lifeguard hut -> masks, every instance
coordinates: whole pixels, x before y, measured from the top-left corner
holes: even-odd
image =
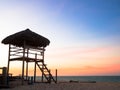
[[[33,78],[35,83],[36,81],[36,68],[37,66],[40,70],[42,74],[41,79],[42,82],[46,82],[51,83],[52,81],[56,83],[57,83],[57,71],[56,74],[56,78],[54,78],[44,62],[44,57],[45,47],[50,44],[50,41],[46,38],[34,32],[29,29],[27,29],[22,31],[9,36],[2,40],[2,43],[5,44],[9,44],[8,59],[8,67],[6,68],[8,68],[7,72],[9,76],[10,61],[21,61],[22,63],[22,74],[21,78],[22,84],[24,84],[24,80],[25,78],[28,79],[28,74],[29,62],[33,62],[34,64],[34,76]],[[26,69],[25,71],[25,67],[26,65]]]

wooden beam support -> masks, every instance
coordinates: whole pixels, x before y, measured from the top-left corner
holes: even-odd
[[[44,64],[44,52],[45,50],[43,46],[43,51],[41,53],[43,61],[42,64]],[[44,75],[42,71],[42,83],[43,81]],[[42,70],[44,70],[44,65],[42,65]]]
[[[28,80],[28,61],[26,61],[26,80]],[[27,59],[29,56],[29,47],[27,50]]]
[[[9,77],[9,72],[10,60],[10,54],[11,50],[10,52],[11,47],[10,43],[9,45],[8,56],[8,63],[7,70],[7,74]]]
[[[25,56],[25,43],[24,41],[23,53],[23,57],[22,70],[22,85],[24,85],[24,68]]]
[[[26,80],[28,80],[28,62],[26,62]]]
[[[34,82],[36,82],[36,66],[37,54],[35,54],[35,57],[36,61],[35,59],[34,71]]]

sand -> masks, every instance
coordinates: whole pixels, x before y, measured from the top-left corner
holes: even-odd
[[[65,83],[61,82],[63,83],[54,84],[50,84],[40,83],[36,83],[32,85],[18,85],[14,87],[6,89],[0,89],[3,90],[120,90],[120,81],[119,83],[115,82],[117,83],[109,82],[103,82],[89,83],[77,83],[63,82]]]

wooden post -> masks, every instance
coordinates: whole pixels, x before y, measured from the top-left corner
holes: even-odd
[[[43,63],[44,64],[44,48],[43,46],[42,55]],[[43,81],[43,77],[44,79],[43,75],[43,71],[42,74],[42,83]],[[44,65],[43,65],[42,66],[42,70],[44,70]]]
[[[34,82],[36,82],[36,64],[37,58],[37,54],[35,54],[35,61],[34,72]]]
[[[24,41],[23,52],[23,57],[22,70],[22,86],[24,83],[24,67],[25,55],[25,43]]]
[[[26,80],[28,80],[28,61],[26,61]],[[29,51],[29,47],[27,50],[27,59],[28,57]]]
[[[28,62],[26,62],[26,80],[28,80]]]
[[[44,63],[44,54],[45,48],[43,46],[43,55],[42,53],[43,57],[43,65]]]
[[[10,59],[10,54],[11,50],[10,52],[11,47],[10,43],[9,45],[8,56],[8,61],[7,72],[7,76],[9,76],[9,71]]]
[[[56,70],[56,84],[57,82],[57,68]]]

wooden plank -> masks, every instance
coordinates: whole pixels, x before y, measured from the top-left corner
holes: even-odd
[[[40,47],[35,47],[27,45],[26,44],[26,48],[28,48],[38,50],[46,50],[44,48]]]
[[[39,62],[43,62],[43,59],[39,59],[31,58],[24,57],[24,61],[31,62],[35,62],[35,61]],[[10,61],[23,61],[23,57],[18,57],[16,58],[11,58]]]
[[[11,52],[14,52],[23,51],[23,49],[14,49],[16,50],[11,50]]]

